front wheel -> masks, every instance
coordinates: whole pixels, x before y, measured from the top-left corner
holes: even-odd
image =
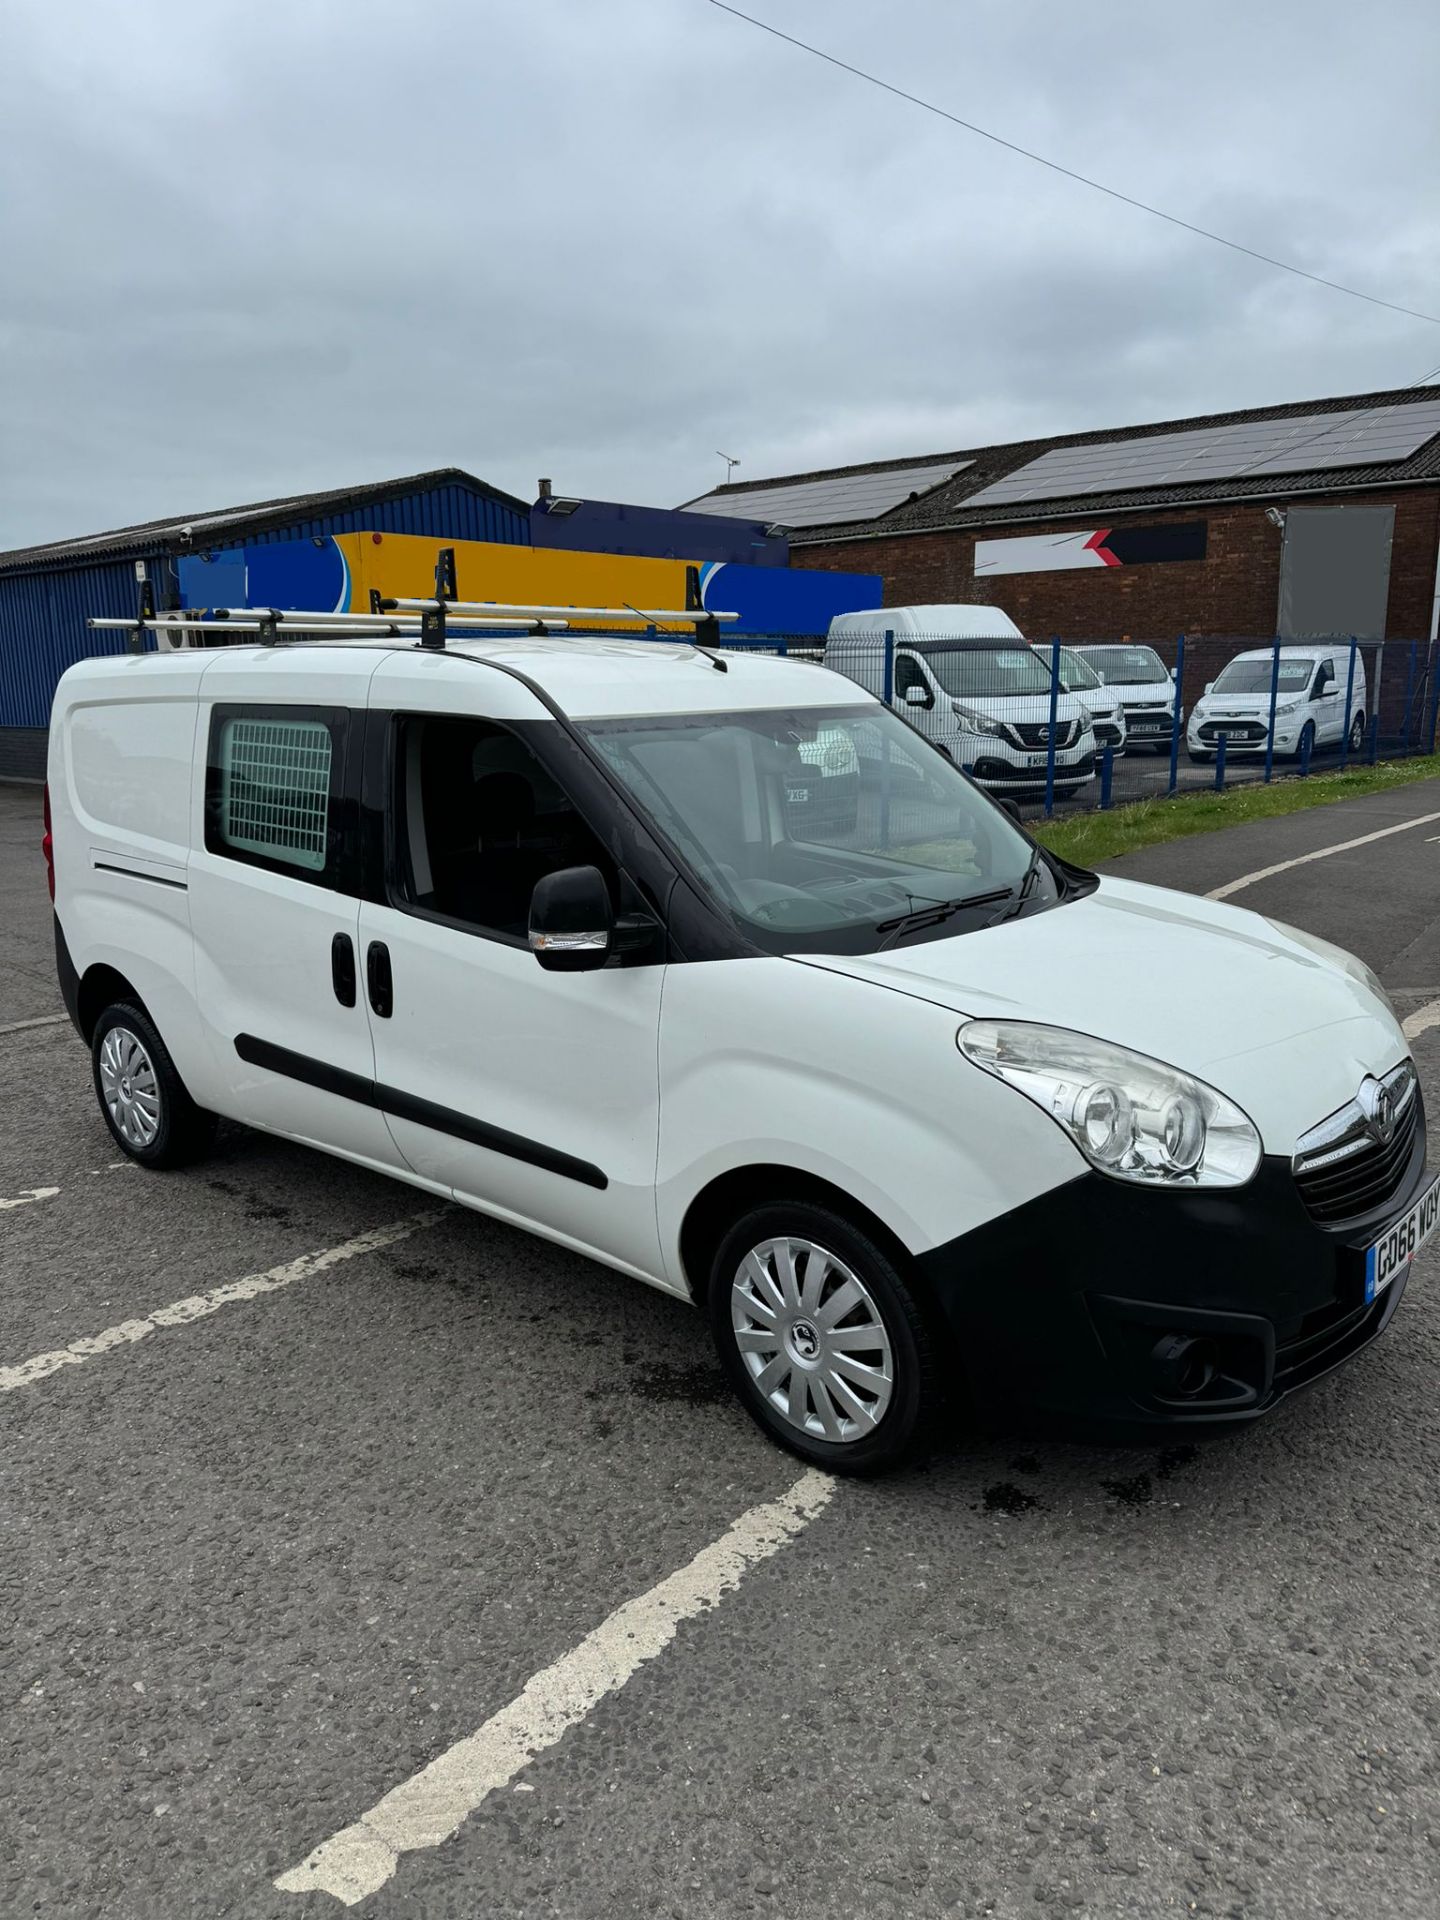
[[[709,1297],[712,1329],[722,1364],[745,1407],[771,1438],[808,1461],[833,1471],[871,1474],[894,1466],[917,1448],[935,1418],[939,1399],[937,1348],[916,1299],[890,1256],[844,1217],[814,1202],[770,1203],[745,1216],[724,1238],[713,1261]]]
[[[160,1036],[144,1011],[133,1003],[116,1003],[106,1008],[95,1025],[92,1041],[93,1078],[100,1109],[117,1144],[132,1160],[155,1170],[185,1165],[203,1155],[213,1143],[217,1123],[215,1116],[199,1108],[191,1099]]]
[[[1365,720],[1363,714],[1356,714],[1351,722],[1348,738],[1348,752],[1356,755],[1362,751],[1365,741]]]
[[[1307,765],[1313,756],[1316,740],[1316,730],[1313,722],[1307,721],[1302,728],[1293,757],[1302,765]]]
[[[1213,752],[1187,747],[1187,758],[1193,764],[1210,764],[1215,757]]]

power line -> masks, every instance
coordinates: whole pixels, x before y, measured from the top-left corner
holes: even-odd
[[[988,141],[1115,200],[1224,247],[1328,289],[1427,323],[1440,325],[1440,318],[1339,283],[1257,250],[1152,205],[1041,155],[784,31],[721,0],[708,0],[709,4],[786,43]]]

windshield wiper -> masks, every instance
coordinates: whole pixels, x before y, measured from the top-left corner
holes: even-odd
[[[1025,874],[1020,883],[1018,891],[1011,905],[1003,913],[996,915],[991,924],[1000,924],[1020,913],[1029,897],[1040,874],[1042,865],[1040,851],[1037,849]]]
[[[875,931],[885,936],[878,951],[886,950],[904,932],[941,923],[958,911],[1010,900],[1014,888],[1005,887],[946,901],[938,901],[878,924]]]

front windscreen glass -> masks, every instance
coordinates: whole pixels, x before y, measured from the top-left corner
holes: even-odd
[[[1262,659],[1233,661],[1226,665],[1215,680],[1213,690],[1220,694],[1269,694],[1274,668],[1273,657],[1268,656]],[[1309,684],[1314,665],[1312,658],[1282,658],[1279,663],[1278,690],[1281,694],[1302,693]]]
[[[951,650],[924,650],[925,663],[945,693],[962,700],[970,700],[1050,693],[1051,675],[1048,662],[1026,644],[1017,642],[1014,646],[974,647]]]
[[[1060,655],[1060,679],[1063,690],[1067,692],[1094,691],[1102,684],[1098,676],[1082,657],[1069,649],[1062,649]]]
[[[1089,647],[1085,657],[1108,685],[1151,685],[1169,678],[1168,670],[1152,648],[1140,646]]]
[[[861,707],[682,715],[580,723],[592,746],[718,902],[757,944],[775,952],[870,952],[918,939],[972,931],[1008,914],[1055,904],[1066,888],[1019,830],[963,773],[891,711],[871,702]]]

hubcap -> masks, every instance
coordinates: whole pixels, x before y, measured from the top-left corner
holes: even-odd
[[[787,1237],[762,1242],[743,1257],[732,1283],[732,1329],[744,1366],[770,1405],[788,1424],[814,1438],[843,1443],[859,1440],[873,1432],[886,1412],[894,1388],[892,1347],[877,1305],[862,1280],[836,1256],[807,1240]]]
[[[142,1042],[130,1029],[117,1026],[107,1031],[100,1050],[99,1069],[102,1097],[116,1130],[127,1145],[143,1149],[153,1143],[159,1131],[160,1099],[154,1066]]]

